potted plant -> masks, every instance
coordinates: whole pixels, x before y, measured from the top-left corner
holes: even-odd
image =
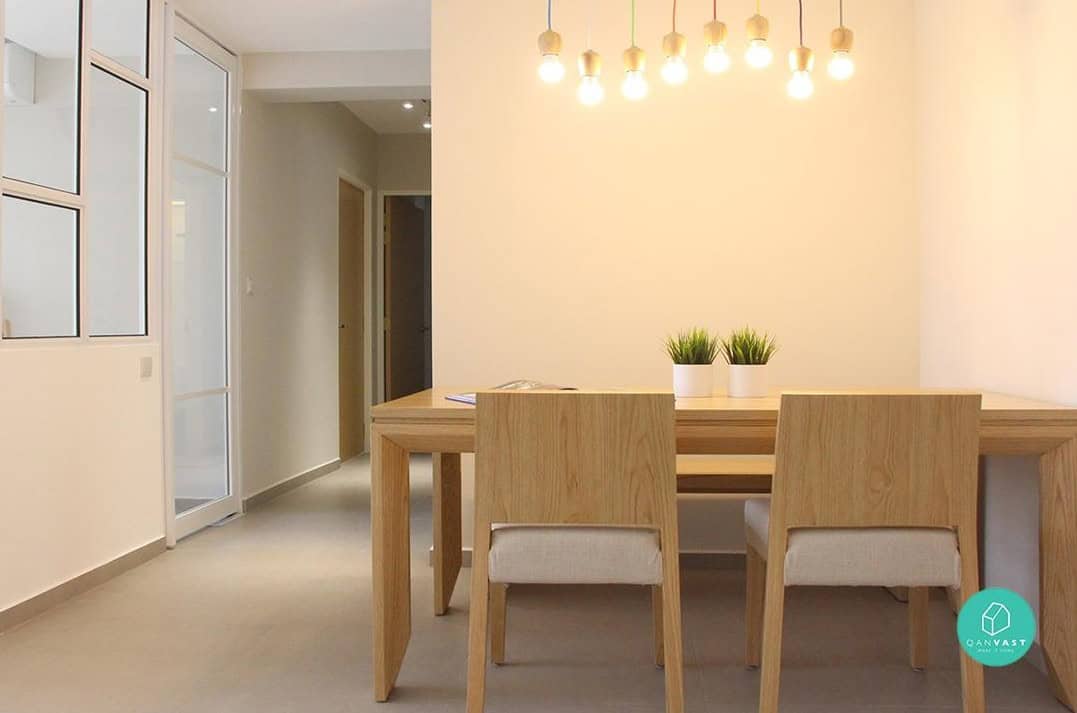
[[[774,338],[765,333],[761,335],[747,326],[741,329],[733,331],[728,337],[721,339],[721,354],[729,366],[729,385],[728,392],[731,397],[751,398],[765,396],[769,386],[767,376],[767,364],[778,348]]]
[[[713,394],[713,363],[720,351],[720,340],[717,335],[711,336],[706,329],[695,328],[686,332],[681,332],[674,336],[667,337],[665,345],[667,352],[673,363],[674,394],[678,398],[706,397]]]

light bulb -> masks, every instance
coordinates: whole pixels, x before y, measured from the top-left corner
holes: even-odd
[[[835,50],[828,64],[828,72],[831,77],[837,80],[842,81],[849,79],[854,73],[855,69],[855,65],[849,53],[843,50]]]
[[[545,54],[543,57],[538,70],[539,76],[544,82],[552,84],[557,83],[561,81],[565,73],[564,67],[560,60],[559,56],[555,54]]]
[[[711,73],[721,73],[727,71],[731,65],[731,59],[725,48],[724,44],[718,44],[709,46],[704,58],[704,66],[705,70]]]
[[[682,84],[686,81],[688,72],[687,65],[683,57],[679,56],[669,56],[666,60],[662,68],[661,73],[664,80],[671,85],[678,85]]]
[[[814,85],[810,73],[807,71],[800,70],[794,72],[792,77],[787,84],[787,91],[790,97],[795,99],[802,100],[809,98],[814,93]]]
[[[432,128],[432,122],[430,118],[429,117],[423,120],[422,127],[427,130],[433,129]]]
[[[584,76],[581,80],[577,92],[578,101],[587,106],[593,106],[598,104],[604,99],[604,89],[597,76]]]
[[[648,85],[644,74],[642,70],[629,70],[625,72],[625,77],[622,84],[622,93],[628,100],[637,101],[642,99],[648,94]]]
[[[773,59],[773,53],[765,39],[752,39],[745,54],[745,61],[752,67],[758,69],[764,68],[770,65]]]

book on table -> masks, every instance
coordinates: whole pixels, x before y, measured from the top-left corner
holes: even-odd
[[[514,380],[494,387],[490,390],[507,391],[554,390],[575,390],[575,387],[567,387],[531,380]],[[450,394],[446,396],[447,400],[466,404],[475,405],[476,401],[476,392],[470,392],[468,393]]]

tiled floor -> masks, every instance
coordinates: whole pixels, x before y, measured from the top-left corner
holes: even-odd
[[[361,459],[224,526],[205,531],[153,561],[0,637],[0,713],[243,713],[463,711],[466,658],[467,586],[458,584],[452,613],[438,619],[431,615],[431,576],[426,555],[430,540],[429,461],[415,463],[413,562],[415,587],[412,643],[390,704],[374,704],[371,695],[368,465]],[[636,588],[514,587],[510,595],[508,664],[489,672],[487,711],[609,711],[663,711],[663,674],[652,665],[649,593]],[[791,590],[788,606],[781,709],[784,713],[959,712],[958,660],[951,616],[942,598],[933,603],[932,669],[920,674],[908,669],[905,608],[880,589]],[[684,600],[687,709],[703,713],[747,713],[756,707],[758,673],[743,668],[743,574],[731,571],[685,571]],[[1026,663],[987,673],[989,712],[1062,713],[1039,671]]]

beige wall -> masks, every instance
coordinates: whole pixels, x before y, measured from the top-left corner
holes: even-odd
[[[387,134],[378,136],[378,189],[385,191],[398,191],[429,192],[431,185],[431,134]]]
[[[518,5],[487,0],[461,0],[433,6],[433,188],[437,203],[433,231],[434,384],[489,385],[520,376],[589,386],[670,386],[672,373],[660,342],[672,330],[697,324],[725,330],[747,323],[776,333],[783,347],[772,366],[777,385],[913,385],[918,381],[919,291],[913,66],[913,6],[911,2],[858,3],[849,18],[857,32],[858,79],[840,87],[826,78],[821,56],[815,98],[801,105],[787,98],[785,53],[795,44],[795,4],[769,4],[776,61],[768,71],[752,72],[743,65],[743,24],[752,3],[727,4],[737,65],[726,77],[703,73],[699,38],[706,7],[683,10],[680,23],[690,34],[691,79],[682,88],[668,88],[658,78],[660,38],[668,29],[668,4],[640,4],[639,41],[650,54],[651,95],[634,105],[619,96],[620,54],[627,44],[627,2],[595,0],[594,45],[605,57],[606,102],[592,109],[575,101],[574,59],[582,51],[586,4],[561,3],[555,22],[565,38],[566,82],[554,88],[537,81],[535,40],[546,20],[540,3],[523,13]],[[738,515],[728,508],[725,515],[692,515],[683,539],[687,548],[743,548]],[[810,42],[823,49],[837,17],[808,9],[806,34]]]
[[[268,104],[248,92],[244,97],[241,156],[241,273],[254,281],[254,294],[242,297],[242,385],[244,496],[249,496],[339,457],[338,389],[338,276],[337,191],[341,172],[376,188],[377,179],[377,135],[346,109],[337,103],[307,104]]]
[[[123,346],[69,346],[33,348],[6,346],[0,353],[0,482],[0,607],[1,611],[164,536],[164,508],[161,409],[160,348],[155,343]],[[141,358],[153,358],[154,374],[147,380],[138,376]]]
[[[1077,97],[1072,90],[1077,54],[1071,31],[1077,24],[1077,5],[1069,0],[1030,0],[1018,3],[1001,0],[951,0],[945,3],[923,0],[918,3],[922,236],[921,368],[924,385],[964,385],[1077,404],[1077,331],[1074,327],[1074,309],[1077,304],[1077,204],[1074,200],[1073,166],[1077,165]],[[1010,587],[1036,602],[1038,509],[1035,460],[989,458],[986,486],[986,580],[989,585]]]
[[[817,97],[802,105],[786,97],[784,55],[766,73],[751,72],[740,61],[743,32],[734,32],[735,70],[720,79],[702,73],[699,34],[705,12],[682,13],[682,26],[692,29],[691,80],[676,90],[659,83],[655,55],[669,19],[666,4],[640,5],[640,40],[652,54],[651,97],[635,105],[618,94],[618,57],[626,42],[627,4],[613,0],[595,1],[595,45],[606,57],[607,102],[597,108],[582,107],[574,98],[575,80],[552,88],[537,81],[535,39],[543,24],[543,13],[487,0],[435,4],[433,18],[434,189],[439,206],[434,219],[435,383],[490,384],[521,375],[584,385],[668,385],[672,376],[660,343],[666,333],[695,323],[726,330],[747,323],[776,332],[783,347],[772,368],[779,385],[909,384],[917,381],[919,272],[915,183],[911,2],[860,3],[857,7],[859,80],[840,87],[819,75]],[[563,3],[558,16],[569,63],[581,49],[585,7]],[[770,7],[774,47],[785,51],[794,43],[794,5]],[[817,12],[808,14],[808,39],[822,47],[836,18]],[[732,22],[739,26],[751,8],[743,2]]]

